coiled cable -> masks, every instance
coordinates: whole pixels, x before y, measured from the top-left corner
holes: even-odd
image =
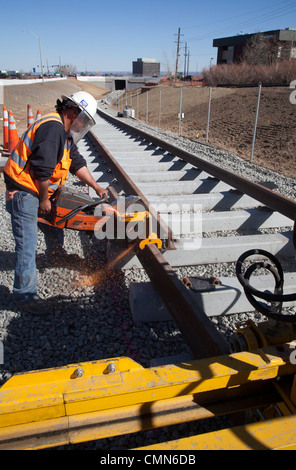
[[[284,278],[283,268],[275,256],[265,250],[259,249],[253,249],[247,251],[240,256],[236,264],[236,275],[240,283],[243,287],[246,297],[254,308],[269,318],[277,321],[290,322],[296,322],[296,314],[282,314],[282,305],[286,302],[291,302],[296,300],[296,293],[292,294],[283,294]],[[263,267],[272,273],[275,282],[274,293],[266,292],[262,292],[250,285],[250,278],[254,271]],[[242,270],[243,264],[248,257],[253,255],[262,255],[270,261],[263,260],[257,261],[250,265],[243,275]],[[270,303],[270,305],[259,301],[254,297],[257,297]]]

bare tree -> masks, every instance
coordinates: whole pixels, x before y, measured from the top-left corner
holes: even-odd
[[[164,50],[163,52],[163,65],[165,68],[167,73],[167,77],[170,79],[171,79],[173,74],[172,71],[172,66],[167,54]]]
[[[63,65],[59,66],[56,68],[56,72],[60,73],[64,73],[66,75],[72,74],[76,73],[76,66],[71,64],[66,64],[68,65]]]
[[[241,62],[245,62],[251,65],[270,65],[278,61],[283,60],[289,57],[289,51],[290,47],[288,43],[286,44],[276,40],[268,38],[262,34],[257,34],[259,35],[254,35],[246,45],[242,57]]]

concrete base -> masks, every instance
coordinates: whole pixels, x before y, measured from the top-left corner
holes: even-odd
[[[178,181],[178,194],[206,193],[215,192],[221,192],[228,191],[233,188],[227,184],[223,182],[219,181],[214,178],[209,178],[202,180],[197,180],[196,182],[186,181]],[[168,182],[164,185],[163,183],[153,183],[138,183],[138,187],[146,196],[157,195],[176,195],[176,182]]]
[[[293,246],[291,232],[282,233],[247,236],[208,238],[181,238],[175,245],[177,249],[165,252],[164,256],[171,266],[188,266],[226,262],[236,262],[239,257],[246,251],[255,247],[263,249],[279,257],[290,257],[295,255],[295,250]],[[124,269],[142,268],[142,265],[131,250],[128,257],[122,257],[119,268]],[[108,256],[109,262],[113,263],[114,259],[118,257],[119,253],[112,247],[108,252]]]
[[[172,195],[165,197],[150,196],[149,200],[152,205],[157,208],[162,204],[161,214],[171,211],[171,207],[180,207],[185,206],[189,207],[189,210],[193,210],[197,203],[201,206],[203,211],[209,211],[213,210],[218,211],[234,209],[247,209],[251,207],[258,207],[263,205],[249,196],[236,192],[228,192],[230,191],[218,193],[181,195]]]
[[[236,278],[224,277],[226,278],[220,278],[221,286],[216,286],[215,290],[207,292],[198,292],[188,289],[188,294],[193,296],[202,310],[205,312],[208,317],[230,314],[234,314],[254,311],[253,307],[247,300],[242,287]],[[129,301],[132,314],[134,321],[139,322],[149,322],[172,321],[172,318],[166,307],[154,289],[152,283],[136,283],[131,285],[129,295]],[[252,285],[260,291],[268,291],[273,292],[274,286],[271,276],[254,276],[252,279]],[[295,292],[296,273],[286,273],[284,281],[284,294],[290,294]],[[287,307],[294,307],[296,302],[284,304]]]

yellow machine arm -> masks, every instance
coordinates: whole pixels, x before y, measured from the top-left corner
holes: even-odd
[[[121,221],[127,224],[144,224],[145,230],[146,238],[142,239],[139,244],[140,249],[143,250],[146,245],[155,244],[157,245],[158,249],[162,249],[162,242],[152,230],[152,220],[151,216],[147,210],[142,212],[128,213],[123,214],[121,213],[117,213],[117,217],[119,217]],[[142,235],[144,232],[142,230]]]

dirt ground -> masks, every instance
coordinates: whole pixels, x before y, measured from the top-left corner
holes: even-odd
[[[88,83],[69,78],[65,80],[50,80],[42,83],[23,85],[11,85],[4,88],[4,104],[8,110],[12,111],[16,124],[17,132],[20,137],[27,127],[27,105],[30,104],[35,118],[38,108],[41,112],[41,116],[49,112],[55,111],[56,100],[63,94],[69,94],[82,90],[87,91],[93,95],[98,100],[106,94],[107,90]],[[3,141],[3,130],[1,125],[0,134],[1,149]]]
[[[266,168],[274,170],[289,177],[296,178],[295,153],[296,104],[291,104],[289,99],[291,91],[288,87],[262,87],[253,159],[253,163]],[[230,151],[244,159],[250,162],[258,93],[258,87],[254,88],[212,88],[208,142],[216,147]],[[158,127],[159,123],[159,99],[161,90],[160,128],[179,134],[179,124],[178,115],[180,111],[180,88],[162,84],[148,91],[148,115],[147,111],[147,92],[142,94],[138,100],[134,95],[131,102],[137,116],[142,120],[150,125]],[[209,87],[192,87],[187,85],[182,88],[182,105],[181,110],[184,115],[181,127],[181,134],[194,140],[206,141],[206,136],[209,102]],[[139,115],[136,107],[139,102]]]
[[[276,171],[289,177],[296,178],[295,153],[296,104],[291,104],[289,99],[291,91],[288,87],[278,87],[274,88],[262,87],[257,130],[254,150],[253,163]],[[231,152],[250,162],[258,92],[258,88],[212,88],[208,143]],[[89,91],[98,99],[103,98],[109,91],[94,85],[74,79],[60,80],[30,85],[18,85],[4,87],[4,104],[13,112],[19,136],[27,128],[27,104],[31,104],[34,116],[40,108],[41,115],[53,110],[57,99],[63,94],[68,94],[81,90]],[[136,94],[140,91],[134,91],[132,96],[128,96],[127,101],[135,110],[135,115],[148,124],[158,128],[159,122],[159,100],[161,95],[160,118],[160,128],[179,134],[180,85],[172,86],[165,83],[148,90],[148,113],[147,109],[147,91],[140,94],[137,99]],[[206,140],[209,98],[209,89],[205,87],[193,87],[185,84],[182,88],[182,105],[181,110],[184,115],[181,127],[181,134],[193,140],[202,141]],[[3,131],[0,125],[0,148],[3,141]]]

